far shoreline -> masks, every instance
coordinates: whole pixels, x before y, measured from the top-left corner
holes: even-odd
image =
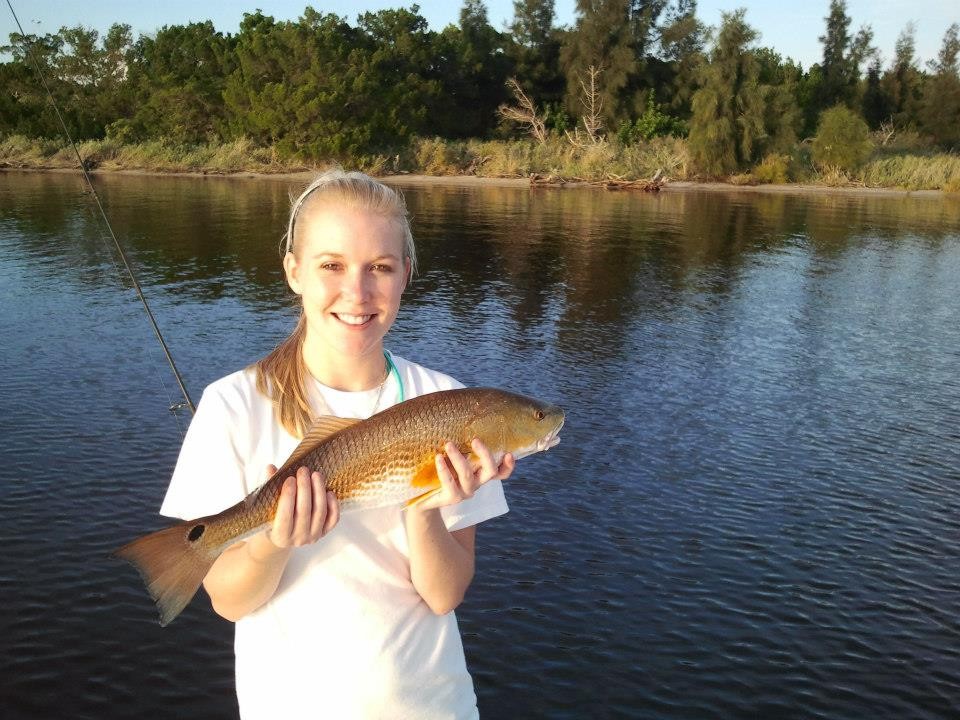
[[[959,197],[956,193],[948,193],[941,190],[912,190],[900,188],[819,185],[794,183],[786,184],[736,184],[719,182],[675,181],[667,180],[658,192],[684,192],[749,193],[808,196],[813,195],[884,196],[893,197],[940,198]],[[571,181],[555,185],[531,186],[528,177],[506,177],[459,175],[390,174],[376,176],[384,183],[401,185],[469,187],[499,187],[530,188],[538,191],[560,189],[600,189],[588,182]],[[318,173],[319,169],[277,173],[249,171],[230,172],[168,171],[141,169],[95,169],[88,172],[92,176],[184,177],[202,179],[260,179],[307,182]],[[81,174],[78,168],[0,167],[0,173],[30,173]],[[621,190],[603,190],[609,192],[644,194],[657,193],[625,189]]]

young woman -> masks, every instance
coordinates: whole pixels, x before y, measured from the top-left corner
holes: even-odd
[[[508,511],[500,482],[513,471],[514,461],[508,454],[499,465],[477,440],[472,447],[482,462],[476,471],[451,442],[435,460],[443,491],[421,505],[350,512],[341,516],[335,496],[326,490],[323,475],[302,468],[286,481],[273,527],[226,550],[203,581],[216,612],[235,623],[236,685],[242,718],[476,718],[476,701],[454,613],[474,575],[475,524]],[[415,252],[404,202],[398,192],[360,173],[333,171],[320,176],[296,199],[290,214],[283,265],[288,285],[301,298],[302,312],[296,329],[275,351],[254,365],[211,384],[204,393],[186,437],[161,513],[187,519],[214,513],[239,501],[265,481],[288,456],[317,415],[364,418],[415,395],[462,386],[450,377],[386,352],[383,340],[397,315],[402,293],[415,267]]]

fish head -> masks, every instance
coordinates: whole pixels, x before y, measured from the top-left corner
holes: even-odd
[[[564,411],[557,406],[518,394],[499,390],[492,390],[486,402],[479,403],[478,414],[470,425],[470,431],[498,456],[509,452],[517,459],[551,448],[559,443],[559,433],[564,423]]]

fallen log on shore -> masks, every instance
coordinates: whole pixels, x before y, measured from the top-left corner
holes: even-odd
[[[578,177],[568,178],[552,174],[545,175],[537,173],[531,173],[529,179],[531,188],[542,187],[557,187],[570,184],[598,187],[611,191],[626,190],[637,190],[645,192],[658,192],[666,183],[666,178],[659,169],[651,179],[642,179],[628,180],[616,175],[609,175],[606,179],[598,180],[590,180]]]

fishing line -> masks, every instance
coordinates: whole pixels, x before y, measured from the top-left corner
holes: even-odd
[[[184,406],[188,407],[191,413],[195,413],[195,406],[190,397],[172,356],[123,249],[118,240],[109,221],[80,152],[70,133],[40,65],[34,53],[10,0],[5,0],[20,32],[22,43],[39,76],[40,80],[54,110],[61,127],[77,158],[79,166],[104,223],[127,272],[133,287],[144,308],[152,328],[162,348],[185,401],[172,404],[169,409],[174,412]]]

